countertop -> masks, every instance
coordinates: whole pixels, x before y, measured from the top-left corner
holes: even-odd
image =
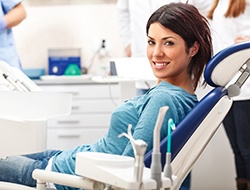
[[[128,78],[113,76],[97,76],[89,75],[71,76],[60,76],[44,75],[46,76],[41,76],[40,79],[33,80],[36,84],[40,85],[53,84],[61,84],[59,85],[68,84],[95,84],[106,83],[104,84],[111,83],[130,82],[132,82],[139,81],[136,79]]]

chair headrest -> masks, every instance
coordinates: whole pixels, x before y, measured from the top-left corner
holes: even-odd
[[[223,87],[227,85],[234,77],[239,71],[240,69],[246,62],[250,57],[250,41],[246,42],[244,42],[236,44],[235,44],[224,49],[217,53],[208,63],[205,69],[204,73],[204,77],[207,83],[212,86],[215,87],[221,86]]]

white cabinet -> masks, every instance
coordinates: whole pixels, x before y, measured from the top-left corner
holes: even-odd
[[[48,125],[47,148],[52,149],[69,149],[81,144],[86,144],[95,142],[98,139],[105,133],[109,126],[110,119],[111,113],[120,102],[120,88],[118,83],[97,83],[93,82],[78,84],[55,84],[39,82],[38,84],[43,91],[61,92],[72,93],[73,95],[72,112],[70,116],[53,119],[48,121]]]

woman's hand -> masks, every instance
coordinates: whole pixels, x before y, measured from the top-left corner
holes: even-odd
[[[238,43],[246,41],[250,41],[250,37],[244,36],[239,36],[235,38],[234,42],[237,43]]]
[[[132,55],[131,49],[131,45],[129,44],[125,49],[126,55],[127,57],[131,57]]]

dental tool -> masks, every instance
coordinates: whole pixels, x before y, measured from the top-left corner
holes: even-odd
[[[151,168],[151,178],[155,180],[157,184],[157,190],[159,190],[161,186],[161,178],[162,168],[161,161],[160,142],[160,130],[162,126],[163,121],[166,113],[169,108],[168,106],[165,106],[160,108],[154,131],[154,140],[153,145],[152,160],[150,168]]]
[[[19,84],[15,82],[13,78],[10,77],[10,75],[8,75],[4,73],[3,72],[3,76],[9,83],[9,84],[13,86],[15,90],[19,91],[23,91],[23,90],[22,86],[21,88]]]
[[[41,91],[41,89],[26,76],[21,70],[16,67],[13,67],[9,65],[5,62],[1,62],[1,74],[9,85],[8,85],[11,90],[16,91],[22,91],[26,92],[33,91]]]
[[[164,176],[169,178],[172,182],[172,175],[171,158],[171,131],[175,130],[176,128],[175,124],[172,118],[171,117],[168,121],[168,139],[167,146],[166,161],[163,172],[164,172]]]
[[[132,145],[134,153],[135,158],[134,173],[134,177],[135,179],[138,183],[138,189],[141,189],[143,173],[144,165],[144,155],[146,151],[147,147],[147,145],[144,141],[139,139],[137,140],[134,139],[131,132],[132,125],[130,123],[128,126],[127,135],[126,133],[122,133],[118,136],[119,138],[123,136],[127,137],[130,141]]]

